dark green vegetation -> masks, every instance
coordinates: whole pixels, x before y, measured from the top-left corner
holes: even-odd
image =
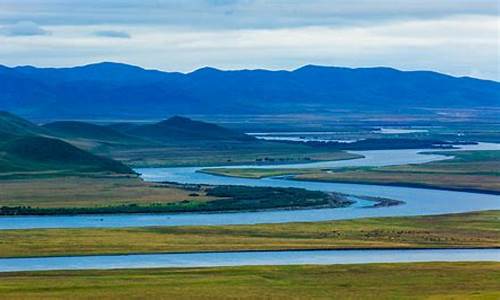
[[[141,299],[146,297],[150,299],[387,299],[498,299],[500,295],[498,284],[500,280],[500,263],[480,262],[482,263],[427,263],[348,265],[318,266],[268,266],[180,269],[166,269],[112,270],[29,272],[0,274],[0,293],[3,297],[11,299]]]
[[[219,186],[215,187],[194,185],[181,185],[145,183],[135,178],[73,178],[58,179],[5,180],[0,182],[0,187],[4,193],[0,197],[0,215],[49,215],[131,213],[154,213],[220,211],[235,211],[269,209],[296,209],[309,207],[338,207],[348,205],[350,202],[340,195],[294,188],[247,187],[239,186]]]
[[[233,210],[251,210],[283,208],[332,207],[343,207],[352,203],[340,195],[316,191],[311,191],[298,188],[280,188],[258,187],[234,186],[217,186],[207,191],[207,196],[222,198],[230,198],[228,199],[211,201],[204,204],[200,209],[204,211]]]
[[[0,144],[6,141],[10,138],[18,136],[30,136],[47,134],[47,131],[40,127],[26,120],[4,111],[0,111]]]
[[[233,115],[252,114],[314,113],[328,111],[379,111],[386,114],[408,112],[414,115],[424,114],[433,115],[432,108],[454,108],[481,109],[498,107],[498,97],[500,86],[498,82],[463,77],[459,78],[433,72],[405,72],[389,68],[347,68],[316,66],[310,65],[291,71],[243,70],[237,71],[224,71],[211,68],[203,68],[187,74],[155,71],[118,63],[102,63],[72,68],[0,67],[0,99],[0,109],[13,111],[30,117],[51,118],[131,118],[156,118],[174,114],[229,114]]]
[[[0,242],[0,257],[36,256],[79,255],[207,251],[274,250],[307,249],[398,248],[460,248],[477,247],[481,248],[500,247],[500,211],[430,216],[386,218],[373,218],[323,222],[245,225],[130,228],[46,229],[12,230],[3,230]]]
[[[5,112],[0,112],[0,178],[26,176],[42,176],[75,174],[126,175],[131,175],[135,174],[130,168],[121,163],[108,158],[95,155],[74,146],[64,141],[50,137],[50,132],[45,129],[27,121]]]
[[[119,162],[108,158],[97,156],[63,141],[55,139],[42,137],[22,137],[15,138],[5,144],[0,150],[2,154],[0,161],[0,174],[3,177],[29,175],[34,173],[43,174],[85,174],[89,173],[116,174],[136,174],[130,168]]]
[[[494,193],[500,193],[500,151],[454,151],[452,152],[435,152],[438,154],[454,156],[453,159],[439,161],[422,164],[415,164],[381,167],[342,168],[329,170],[311,169],[232,169],[224,168],[204,169],[203,172],[218,175],[254,178],[294,174],[293,178],[300,180],[310,180],[392,185],[411,186]]]

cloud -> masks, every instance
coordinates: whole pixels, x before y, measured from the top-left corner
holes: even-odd
[[[16,23],[11,25],[6,25],[0,28],[0,34],[8,36],[32,36],[47,35],[51,33],[44,29],[35,23],[30,21],[20,21]]]
[[[217,30],[173,27],[167,26],[113,26],[107,25],[79,26],[56,26],[50,28],[55,32],[52,36],[34,41],[21,39],[10,41],[0,39],[0,56],[3,62],[10,65],[29,64],[44,66],[68,66],[100,61],[121,61],[149,68],[173,71],[188,71],[207,65],[224,69],[256,68],[277,69],[293,69],[306,64],[334,65],[359,67],[364,66],[388,66],[409,70],[424,69],[442,72],[459,76],[468,75],[499,80],[500,76],[497,39],[499,18],[490,16],[457,16],[439,20],[416,20],[382,23],[368,27],[347,27],[315,26],[271,29],[233,29]],[[133,39],[109,39],[104,44],[101,38],[87,33],[106,30],[133,32]]]
[[[0,23],[19,21],[21,18],[49,25],[88,25],[109,24],[174,26],[221,29],[231,28],[240,29],[297,27],[308,26],[345,26],[401,20],[441,18],[458,15],[483,15],[494,16],[499,14],[498,0],[406,0],[402,1],[386,0],[274,0],[191,0],[187,1],[177,0],[76,0],[69,1],[54,0],[0,0]]]
[[[106,30],[101,30],[99,31],[95,31],[93,34],[96,36],[100,37],[119,38],[124,38],[128,39],[132,37],[131,36],[128,32],[124,31]]]
[[[306,64],[357,66],[385,65],[405,69],[429,69],[456,75],[471,75],[500,80],[500,65],[498,36],[500,19],[498,0],[376,0],[140,0],[22,0],[0,0],[0,26],[5,25],[0,34],[0,55],[3,63],[12,65],[69,66],[98,61],[121,61],[157,69],[187,71],[206,65],[228,69],[252,68],[291,69]],[[46,26],[53,34],[48,37],[33,39],[15,39],[1,35],[11,35],[10,24],[28,20]],[[46,29],[38,32],[47,34]]]

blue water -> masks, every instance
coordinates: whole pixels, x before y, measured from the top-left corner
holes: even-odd
[[[403,187],[298,181],[275,178],[249,179],[216,176],[195,172],[201,168],[157,168],[137,169],[147,181],[172,181],[181,183],[214,184],[305,188],[311,190],[346,193],[351,195],[381,197],[404,201],[405,205],[375,208],[363,208],[360,204],[345,208],[294,210],[228,213],[144,214],[57,216],[28,216],[0,217],[0,229],[60,228],[172,226],[246,224],[323,221],[369,217],[426,215],[500,209],[500,196],[485,194]],[[420,155],[421,150],[378,150],[358,152],[366,157],[361,159],[305,164],[284,165],[278,166],[288,168],[309,167],[379,166],[407,163],[419,163],[448,158],[441,155]],[[479,145],[465,146],[466,150],[500,150],[500,144],[479,143]],[[273,168],[277,166],[259,166],[265,168]]]
[[[296,181],[276,178],[248,179],[215,176],[196,172],[200,168],[151,168],[138,170],[146,181],[173,181],[181,183],[226,184],[255,186],[294,187],[349,194],[356,200],[355,195],[382,197],[405,201],[405,205],[377,208],[365,208],[370,203],[362,199],[348,208],[230,213],[196,214],[159,214],[68,216],[40,216],[0,217],[0,229],[45,228],[114,227],[209,225],[272,223],[306,221],[319,221],[381,216],[402,216],[453,213],[483,210],[500,209],[500,196],[483,194],[400,187]],[[0,259],[0,272],[23,271],[101,269],[140,268],[230,266],[253,265],[335,264],[390,263],[446,261],[500,261],[500,249],[427,249],[425,250],[360,250],[240,252],[132,255],[20,258]],[[312,167],[379,166],[409,163],[420,163],[448,158],[440,155],[421,155],[418,150],[359,151],[365,158],[355,160],[306,164],[284,165],[278,167]],[[499,150],[499,144],[481,144],[470,150],[491,149]],[[258,166],[272,169],[277,166]]]
[[[95,256],[61,257],[19,258],[0,259],[0,272],[57,270],[111,269],[152,268],[173,268],[260,265],[293,265],[316,264],[323,265],[342,264],[391,263],[426,262],[489,261],[500,261],[500,249],[428,249],[424,250],[335,250],[313,251],[274,251],[199,253],[167,254],[125,255]]]

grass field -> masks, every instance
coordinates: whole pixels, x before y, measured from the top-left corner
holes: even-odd
[[[258,142],[219,142],[187,143],[177,145],[173,144],[160,147],[117,149],[101,152],[100,154],[113,158],[133,167],[155,167],[178,166],[207,166],[237,164],[262,164],[291,163],[326,160],[341,160],[346,159],[359,158],[359,155],[349,153],[341,151],[334,151],[326,149],[320,149],[299,145],[290,145],[278,143]]]
[[[499,299],[500,263],[484,263],[435,263],[389,264],[311,266],[267,266],[183,269],[155,269],[92,271],[62,271],[11,273],[0,274],[0,296],[9,299],[199,299]]]
[[[0,206],[27,206],[45,208],[55,208],[88,207],[133,204],[167,203],[188,200],[204,201],[215,199],[214,197],[207,197],[204,192],[197,191],[198,196],[192,196],[192,191],[173,186],[168,186],[142,182],[139,178],[109,177],[96,178],[88,177],[59,177],[55,178],[0,180]]]
[[[220,168],[203,170],[203,172],[220,175],[253,178],[263,178],[261,177],[295,174],[294,178],[301,180],[311,180],[337,182],[380,184],[427,187],[500,193],[500,151],[455,151],[453,152],[440,152],[440,154],[447,154],[455,156],[454,159],[421,164],[414,164],[384,167],[341,168],[327,171],[318,169],[230,169]]]
[[[8,230],[3,231],[0,240],[0,257],[40,256],[99,254],[173,252],[212,251],[298,249],[384,248],[481,247],[500,247],[500,211],[434,216],[386,218],[379,218],[309,223],[266,224],[254,225],[220,226],[152,227],[146,228],[50,229]]]
[[[208,168],[197,171],[203,173],[215,175],[247,178],[258,179],[268,177],[288,175],[297,175],[308,174],[315,175],[323,172],[323,170],[310,168],[311,169],[279,168],[270,169],[254,168]]]
[[[11,180],[0,181],[0,187],[3,191],[0,195],[0,215],[60,215],[85,214],[140,213],[169,213],[192,212],[236,211],[271,209],[295,209],[315,207],[343,207],[351,203],[344,195],[294,188],[187,185],[153,183],[142,182],[139,178],[109,177],[96,178],[84,177],[63,177],[58,178]]]

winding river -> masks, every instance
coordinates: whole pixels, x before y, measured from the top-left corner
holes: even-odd
[[[197,172],[201,167],[182,167],[180,168],[156,168],[136,169],[146,181],[168,181],[181,183],[287,187],[294,187],[331,192],[338,192],[358,196],[381,197],[404,201],[404,205],[374,208],[366,208],[367,202],[360,201],[354,205],[344,208],[264,211],[254,212],[224,213],[147,214],[97,215],[55,216],[0,216],[0,230],[13,229],[54,228],[115,227],[177,226],[198,225],[214,225],[303,222],[321,221],[370,217],[426,215],[500,209],[500,196],[496,195],[429,189],[374,185],[297,181],[280,178],[250,179],[216,176]],[[299,164],[257,166],[250,165],[229,167],[276,168],[330,168],[350,166],[384,166],[411,163],[422,163],[450,158],[451,157],[435,154],[422,154],[425,150],[377,150],[353,152],[364,156],[363,158],[350,160],[318,162]],[[500,144],[480,143],[476,145],[462,146],[462,150],[500,150]]]
[[[331,192],[350,194],[356,200],[356,196],[368,196],[389,198],[404,201],[403,205],[367,209],[368,203],[362,199],[350,207],[330,209],[281,210],[271,211],[228,213],[141,214],[105,215],[51,216],[30,216],[0,217],[0,230],[42,228],[122,227],[249,224],[266,223],[305,222],[372,217],[426,215],[500,209],[500,196],[486,194],[415,188],[373,185],[296,181],[279,178],[249,179],[217,176],[197,172],[200,167],[185,167],[181,168],[158,168],[136,169],[146,181],[168,181],[181,183],[287,187],[294,187]],[[296,251],[278,252],[274,251],[165,254],[65,257],[15,258],[0,259],[0,272],[14,271],[68,269],[104,269],[127,268],[176,267],[190,267],[283,264],[318,264],[441,261],[500,261],[500,249],[429,249],[427,250],[352,250]],[[422,163],[451,158],[437,154],[422,154],[425,150],[379,150],[353,152],[364,156],[363,158],[350,160],[267,166],[229,166],[240,168],[244,167],[261,168],[330,168],[352,166],[383,166],[413,163]],[[500,150],[500,144],[480,143],[477,145],[461,147],[465,150]]]

